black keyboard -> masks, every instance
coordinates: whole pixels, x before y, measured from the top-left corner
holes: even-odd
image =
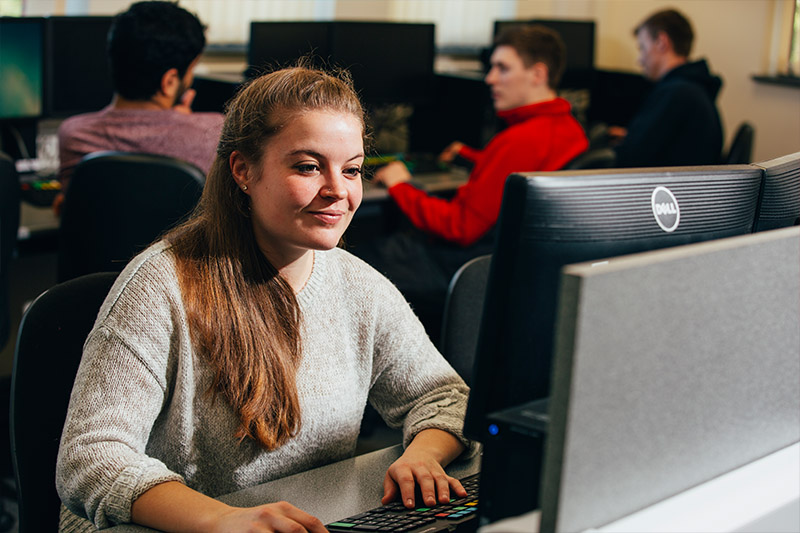
[[[41,178],[25,180],[21,180],[21,199],[32,205],[39,207],[51,207],[55,198],[62,190],[60,182],[52,177],[48,178]]]
[[[448,504],[438,504],[434,506],[419,506],[413,509],[406,508],[401,502],[395,502],[325,525],[329,531],[339,533],[345,531],[366,531],[412,533],[444,531],[474,531],[477,527],[478,486],[479,474],[474,474],[460,480],[468,494],[466,498],[452,498]],[[420,502],[418,493],[416,502]]]

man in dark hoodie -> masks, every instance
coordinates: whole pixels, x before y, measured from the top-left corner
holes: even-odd
[[[689,21],[680,13],[674,10],[664,10],[651,15],[634,30],[640,52],[639,61],[645,76],[657,83],[629,125],[627,131],[617,128],[621,142],[615,147],[619,167],[718,164],[723,142],[722,127],[715,100],[723,81],[710,73],[706,60],[688,61],[694,35]]]

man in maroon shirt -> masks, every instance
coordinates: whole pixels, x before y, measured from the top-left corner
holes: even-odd
[[[446,289],[452,276],[460,265],[473,257],[491,252],[492,231],[499,214],[505,180],[513,172],[558,170],[588,148],[588,142],[582,128],[572,115],[569,103],[556,95],[556,88],[564,69],[565,49],[560,36],[551,29],[536,25],[509,28],[496,37],[491,58],[491,68],[486,77],[497,114],[509,126],[500,132],[480,151],[457,142],[449,146],[440,157],[450,161],[456,154],[475,163],[468,182],[459,188],[454,197],[448,200],[431,196],[409,184],[411,174],[402,162],[394,162],[376,171],[375,180],[385,185],[399,208],[418,231],[394,235],[377,245],[352,250],[391,278],[422,315],[427,313],[422,308],[433,307],[427,322],[434,322],[440,313]],[[428,328],[429,335],[438,333],[435,325]]]
[[[195,15],[171,2],[145,1],[132,4],[128,10],[116,16],[109,33],[108,53],[115,92],[111,103],[101,111],[73,116],[64,121],[59,128],[59,145],[60,159],[59,178],[65,188],[72,172],[83,156],[93,152],[109,150],[158,154],[186,160],[207,172],[214,157],[223,121],[221,113],[193,113],[190,108],[196,92],[191,88],[194,68],[205,45],[204,27]],[[63,198],[61,194],[53,205],[58,214]]]

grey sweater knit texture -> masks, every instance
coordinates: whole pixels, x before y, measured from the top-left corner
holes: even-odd
[[[214,497],[353,456],[366,403],[370,402],[391,427],[402,427],[405,445],[422,429],[437,428],[451,432],[465,442],[461,432],[469,389],[431,343],[419,321],[394,285],[369,266],[342,249],[315,252],[313,271],[306,285],[297,295],[302,315],[302,360],[296,377],[303,423],[297,437],[271,452],[249,439],[240,442],[235,436],[239,420],[224,399],[208,392],[213,376],[204,359],[193,350],[172,254],[164,242],[152,246],[132,261],[120,275],[103,304],[86,344],[72,393],[58,458],[56,485],[63,503],[61,531],[83,531],[130,522],[132,502],[158,483],[174,480]]]

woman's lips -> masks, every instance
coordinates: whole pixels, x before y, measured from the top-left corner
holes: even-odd
[[[343,218],[345,213],[340,211],[314,211],[310,213],[310,214],[319,220],[327,224],[335,224],[339,222]]]

